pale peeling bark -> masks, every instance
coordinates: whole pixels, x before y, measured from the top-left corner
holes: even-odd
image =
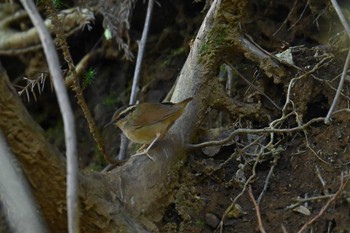
[[[145,156],[137,158],[131,160],[123,166],[119,167],[108,174],[109,178],[109,186],[114,187],[115,194],[122,203],[137,217],[152,231],[157,231],[156,227],[151,223],[160,221],[163,215],[165,209],[173,200],[173,193],[179,185],[178,176],[178,171],[181,167],[186,156],[185,147],[198,126],[199,116],[204,117],[206,108],[203,103],[203,99],[210,90],[205,84],[214,77],[216,70],[206,64],[199,62],[199,47],[207,41],[208,33],[212,30],[214,18],[220,5],[220,1],[215,1],[208,13],[196,37],[190,53],[178,80],[172,100],[174,102],[180,101],[190,96],[195,98],[188,106],[182,117],[179,119],[169,133],[168,140],[160,142],[150,153],[156,160],[155,163]]]

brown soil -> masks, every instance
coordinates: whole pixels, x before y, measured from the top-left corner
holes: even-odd
[[[274,135],[274,145],[270,154],[257,158],[258,153],[252,149],[248,149],[249,155],[244,153],[241,149],[252,141],[247,135],[236,137],[233,145],[223,146],[211,153],[197,151],[189,153],[189,159],[182,173],[181,185],[175,195],[174,203],[169,205],[163,220],[159,225],[161,232],[259,232],[256,209],[248,193],[249,185],[256,200],[261,196],[259,210],[263,228],[268,232],[297,232],[316,215],[320,215],[314,223],[307,225],[308,232],[350,232],[349,186],[348,184],[334,201],[328,196],[337,193],[341,186],[342,174],[347,174],[350,160],[350,116],[348,112],[342,112],[334,116],[330,125],[326,125],[322,122],[316,123],[302,131]],[[257,43],[269,51],[284,50],[283,46],[302,45],[301,47],[291,48],[294,64],[302,69],[286,80],[274,80],[264,77],[251,81],[270,97],[282,108],[285,104],[288,87],[292,78],[299,77],[291,86],[290,98],[294,102],[287,105],[286,112],[288,113],[294,110],[298,118],[289,117],[281,121],[279,128],[291,128],[308,121],[326,115],[333,100],[339,79],[333,79],[341,73],[345,58],[345,52],[336,52],[329,42],[338,40],[324,31],[329,22],[321,20],[323,25],[317,29],[312,21],[318,13],[312,12],[315,8],[307,10],[296,25],[287,31],[284,26],[275,38],[270,36],[283,22],[293,7],[293,3],[276,3],[269,4],[262,15],[257,16],[244,27]],[[256,101],[262,102],[263,107],[269,114],[270,121],[252,120],[247,116],[241,115],[239,120],[227,119],[226,115],[211,112],[206,125],[228,130],[234,121],[237,128],[260,128],[268,126],[271,120],[280,118],[281,111],[276,110],[266,98],[256,92],[241,80],[235,83],[235,98],[249,102]],[[305,6],[304,2],[294,6],[294,12],[287,21],[288,26],[295,23]],[[338,103],[337,109],[349,108],[349,82],[346,82],[343,99]],[[241,65],[241,70],[255,69],[249,62]],[[264,146],[271,138],[266,134],[260,141]],[[301,77],[303,73],[314,69],[310,74]],[[313,197],[314,200],[297,201]],[[332,30],[343,30],[335,26]],[[245,182],[251,177],[251,183]],[[326,210],[321,209],[330,204]],[[322,7],[321,1],[317,7]],[[323,57],[328,61],[323,63]],[[246,71],[247,75],[252,71]],[[201,134],[199,138],[205,138]],[[268,148],[263,152],[269,152]]]
[[[329,198],[299,203],[311,211],[309,216],[287,208],[297,203],[298,198],[318,197],[336,193],[340,186],[340,173],[346,171],[349,160],[350,120],[348,116],[346,121],[335,119],[333,125],[329,126],[323,125],[308,131],[309,143],[317,155],[305,147],[305,138],[302,134],[290,137],[283,144],[283,151],[266,159],[257,165],[255,177],[251,183],[254,197],[258,198],[266,184],[268,185],[260,202],[260,215],[266,232],[282,232],[282,225],[289,232],[295,232],[313,217],[320,212],[322,207],[326,204]],[[242,156],[237,156],[218,170],[215,169],[228,158],[235,148],[229,147],[222,149],[226,155],[220,155],[221,158],[208,158],[197,154],[191,154],[187,168],[183,173],[183,184],[186,188],[180,187],[174,206],[169,207],[168,214],[164,220],[169,224],[179,223],[177,229],[181,232],[212,232],[227,209],[243,188],[242,177],[247,178],[252,175],[252,164],[246,166],[242,174],[237,174],[237,169],[242,161],[236,161]],[[317,221],[312,226],[313,232],[347,232],[350,228],[350,215],[348,199],[349,185],[346,190],[337,200],[333,202]],[[257,218],[254,206],[246,190],[236,203],[243,209],[235,216],[225,218],[223,232],[258,232]],[[276,165],[268,182],[266,179],[275,159]],[[212,221],[215,227],[208,226]],[[185,193],[181,190],[188,188]]]

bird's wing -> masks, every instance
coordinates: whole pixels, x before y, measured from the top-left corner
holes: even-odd
[[[163,103],[141,103],[142,107],[146,110],[147,117],[141,117],[135,116],[135,120],[133,124],[134,128],[139,128],[157,123],[170,117],[173,116],[181,110],[182,108],[171,103],[161,104]]]

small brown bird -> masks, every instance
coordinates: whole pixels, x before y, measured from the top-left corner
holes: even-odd
[[[113,124],[120,128],[128,139],[135,143],[150,145],[143,152],[135,154],[136,155],[145,154],[153,160],[154,159],[147,154],[149,150],[157,140],[162,139],[170,128],[183,113],[187,105],[192,100],[192,96],[178,103],[142,103],[131,106],[125,109],[117,110],[114,114],[111,121],[108,125]]]

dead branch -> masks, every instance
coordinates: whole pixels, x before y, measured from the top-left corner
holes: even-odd
[[[72,108],[70,104],[66,87],[63,80],[63,76],[60,69],[60,65],[56,49],[52,39],[34,3],[30,0],[21,0],[22,3],[38,32],[41,42],[43,46],[49,68],[51,75],[62,116],[63,117],[67,163],[67,201],[68,223],[68,229],[70,233],[79,232],[79,212],[78,205],[79,207],[78,192],[78,169],[77,146],[74,117]]]
[[[349,49],[348,53],[343,69],[342,75],[340,80],[339,83],[335,97],[325,119],[325,124],[329,124],[330,123],[330,119],[333,112],[338,101],[340,95],[342,91],[345,79],[345,78],[347,75],[347,71],[349,66],[350,60],[350,51]]]
[[[252,188],[250,184],[248,187],[248,192],[249,196],[251,199],[254,205],[254,207],[255,209],[258,222],[258,227],[261,233],[265,233],[266,232],[263,226],[260,213],[260,209],[259,206],[255,200],[254,196],[252,192]]]
[[[222,145],[232,140],[236,135],[243,134],[256,134],[277,133],[291,133],[300,131],[305,129],[314,123],[324,121],[325,117],[318,117],[320,118],[316,118],[312,119],[308,122],[300,126],[294,127],[292,128],[280,129],[268,127],[260,129],[238,129],[233,131],[229,136],[224,139],[215,141],[204,142],[197,144],[192,144],[188,145],[189,150],[190,149],[196,149],[205,147],[212,146]]]
[[[274,37],[282,28],[288,21],[292,14],[295,8],[298,1],[296,1],[298,0],[294,1],[293,5],[288,15],[280,26],[272,35]]]
[[[297,203],[289,205],[290,206],[286,207],[286,210],[293,209],[301,205],[306,202],[318,200],[328,199],[333,197],[335,195],[333,194],[329,194],[327,195],[317,196],[313,197],[303,198],[298,198],[296,199]]]
[[[306,223],[302,226],[302,228],[297,232],[300,233],[305,232],[305,230],[309,227],[321,217],[325,212],[330,204],[335,201],[340,194],[342,192],[350,178],[348,177],[344,183],[344,175],[345,174],[341,173],[340,178],[340,183],[338,191],[334,194],[334,196],[330,198],[327,202],[321,209],[317,215],[312,218]]]
[[[261,201],[263,196],[266,191],[268,187],[269,183],[270,180],[274,170],[277,165],[277,162],[279,158],[279,156],[275,155],[275,157],[273,161],[272,162],[271,161],[272,165],[266,178],[264,184],[264,186],[257,200],[257,202],[259,205]]]
[[[349,37],[350,37],[350,27],[348,23],[346,18],[342,12],[339,5],[336,0],[331,0],[332,4],[336,11],[336,13],[337,13],[340,20],[345,30]]]
[[[58,13],[57,15],[56,10],[50,2],[46,2],[48,3],[44,3],[46,8],[47,12],[52,19],[52,23],[54,26],[52,31],[56,34],[57,44],[61,47],[65,61],[67,62],[69,69],[69,76],[67,77],[73,78],[72,87],[73,91],[75,91],[76,95],[77,101],[83,112],[85,118],[88,124],[90,132],[94,139],[98,148],[106,160],[107,161],[112,164],[120,165],[124,163],[124,161],[120,161],[114,158],[110,155],[107,152],[100,132],[96,126],[95,122],[85,100],[83,93],[77,73],[68,45],[67,40],[67,36],[63,33],[63,23],[60,19]]]
[[[141,40],[138,45],[139,45],[139,48],[137,56],[136,64],[134,72],[132,88],[130,98],[129,105],[133,105],[136,104],[137,97],[139,86],[140,75],[142,62],[146,45],[148,34],[148,33],[150,26],[152,12],[153,10],[154,0],[148,0],[147,12],[143,31],[142,33]],[[118,160],[122,160],[126,159],[127,148],[128,140],[124,135],[121,135],[120,152],[119,150]]]
[[[238,200],[245,192],[247,189],[247,188],[254,178],[255,178],[256,174],[256,167],[261,157],[264,148],[262,147],[258,156],[255,161],[253,165],[252,172],[251,176],[247,179],[241,191],[234,199],[231,203],[230,205],[225,211],[222,217],[219,226],[217,227],[217,231],[219,228],[220,232],[221,233],[222,233],[224,224],[224,219],[225,221],[226,216],[234,206],[235,204]]]

